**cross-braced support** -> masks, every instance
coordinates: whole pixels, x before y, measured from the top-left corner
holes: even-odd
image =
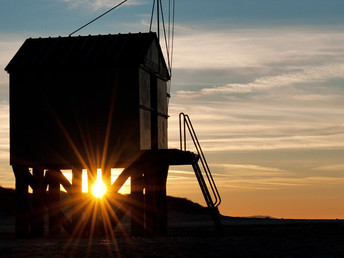
[[[13,169],[16,176],[16,233],[18,237],[26,237],[30,235],[39,236],[44,235],[44,203],[47,207],[48,213],[49,236],[61,235],[62,227],[70,236],[75,237],[91,236],[101,234],[113,237],[115,227],[119,225],[122,218],[128,213],[131,218],[130,234],[134,236],[165,234],[167,229],[166,185],[169,165],[180,165],[191,164],[195,157],[193,153],[176,150],[156,150],[143,152],[137,160],[126,167],[111,185],[111,168],[102,170],[102,177],[109,190],[105,199],[97,201],[82,193],[82,167],[72,167],[72,183],[70,183],[59,169],[45,169],[34,167],[31,175],[28,166],[13,165]],[[130,195],[124,196],[117,193],[128,179],[131,178],[131,190]],[[31,207],[28,189],[29,185],[33,190],[33,202]],[[60,189],[61,184],[67,193],[62,201]]]

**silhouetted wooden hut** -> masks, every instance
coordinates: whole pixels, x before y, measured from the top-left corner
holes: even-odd
[[[62,226],[72,236],[93,232],[88,226],[97,224],[98,216],[91,218],[93,210],[82,198],[82,170],[87,169],[89,186],[94,181],[97,169],[102,169],[103,178],[110,190],[108,196],[111,210],[100,224],[107,225],[105,231],[109,234],[126,212],[130,209],[131,219],[131,234],[142,235],[145,231],[153,234],[165,232],[167,227],[166,198],[166,179],[169,165],[192,164],[208,206],[218,214],[217,207],[221,202],[214,184],[211,188],[215,195],[215,201],[212,200],[197,163],[200,158],[204,158],[202,153],[194,154],[185,150],[168,149],[167,142],[168,95],[167,84],[170,77],[157,37],[155,33],[127,34],[27,39],[5,69],[10,75],[10,160],[16,179],[16,233],[18,237],[44,234],[44,206],[48,204],[49,216],[49,231],[51,235],[60,234]],[[72,214],[69,218],[62,210],[60,203],[60,184],[67,190],[72,208]],[[118,197],[117,192],[129,177],[131,178],[131,197]],[[125,168],[111,185],[111,168]],[[60,169],[72,169],[72,184],[67,180]],[[29,204],[28,189],[29,185],[33,190],[33,202]],[[199,144],[195,134],[192,138],[195,144]],[[219,224],[219,219],[215,216],[215,222]],[[187,124],[191,121],[185,115]],[[207,166],[204,159],[202,164]]]
[[[11,164],[23,164],[31,167],[38,166],[61,169],[81,166],[85,168],[125,167],[136,160],[141,150],[167,148],[167,90],[166,83],[169,79],[169,74],[155,33],[129,34],[27,39],[6,68],[10,75],[10,110]]]
[[[36,197],[37,212],[43,204],[41,200],[47,184],[59,203],[59,184],[63,181],[71,192],[81,193],[81,170],[87,168],[91,182],[94,178],[97,168],[101,168],[105,179],[110,183],[110,168],[126,168],[136,166],[144,150],[167,148],[167,100],[168,96],[166,83],[169,79],[169,74],[155,33],[127,34],[27,39],[5,69],[10,75],[10,161],[16,177],[17,202],[17,235],[25,235],[29,231],[27,189],[30,184]],[[69,186],[60,173],[59,169],[73,169],[73,185]],[[135,177],[130,173],[125,173],[117,181],[126,180],[128,176],[132,176],[132,194],[142,191],[142,186],[138,191]],[[31,226],[31,231],[42,233],[42,216],[37,223]],[[165,166],[162,180],[166,181],[167,171]],[[52,216],[52,225],[58,220]],[[143,174],[142,170],[138,175],[140,181]],[[33,171],[32,179],[29,171],[30,167]],[[121,182],[117,184],[118,188],[125,182]]]

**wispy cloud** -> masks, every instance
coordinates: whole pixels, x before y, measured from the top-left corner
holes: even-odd
[[[170,146],[178,147],[178,112],[187,111],[191,118],[203,147],[206,151],[223,152],[229,151],[293,149],[344,149],[344,94],[343,90],[344,76],[344,48],[341,42],[344,38],[344,32],[340,30],[332,30],[292,27],[279,29],[226,30],[213,32],[189,30],[181,33],[176,39],[176,70],[183,75],[182,79],[173,79],[176,85],[170,104]]]
[[[327,171],[340,171],[344,172],[344,164],[334,164],[332,165],[320,166],[312,169],[316,170],[323,171],[329,172]]]
[[[344,63],[336,63],[334,64],[329,64],[321,66],[306,68],[301,71],[292,73],[292,72],[284,74],[273,76],[267,76],[259,78],[252,82],[245,84],[237,84],[239,83],[228,84],[224,86],[209,88],[204,88],[198,91],[177,91],[178,97],[196,97],[214,95],[228,94],[239,93],[250,93],[252,92],[266,90],[277,87],[282,87],[296,85],[302,83],[317,83],[324,82],[331,79],[344,79]]]
[[[231,169],[242,169],[254,171],[262,171],[271,173],[272,172],[283,172],[285,171],[278,168],[269,167],[257,165],[249,164],[216,164],[212,166],[215,166],[230,170]]]
[[[62,0],[62,1],[67,3],[70,7],[75,8],[80,8],[78,7],[87,8],[93,10],[98,10],[104,8],[111,8],[122,2],[121,0],[114,1],[112,0]],[[145,4],[148,2],[144,0],[129,0],[124,4],[127,5],[140,5]]]
[[[227,190],[234,191],[282,191],[287,189],[291,189],[295,190],[315,188],[318,187],[329,188],[340,185],[344,183],[344,178],[342,174],[331,176],[327,175],[307,176],[300,174],[296,176],[291,173],[291,172],[277,168],[268,167],[250,164],[209,164],[214,171],[225,169],[227,172],[215,173],[212,174],[219,189],[226,192]],[[189,195],[191,191],[198,190],[196,179],[194,173],[190,171],[176,170],[170,170],[168,182],[172,194],[178,193],[178,184],[192,185],[191,189],[184,189],[184,194]]]
[[[287,65],[291,68],[295,68],[307,65],[307,61],[311,60],[313,64],[321,64],[326,58],[328,62],[335,62],[339,57],[336,53],[344,48],[341,43],[344,38],[344,33],[340,31],[322,29],[302,28],[288,27],[290,28],[268,29],[234,29],[206,31],[202,29],[197,30],[178,28],[180,33],[176,36],[174,66],[177,68],[186,68],[190,69],[199,68],[225,68],[262,67],[271,71],[271,64],[277,66],[282,63]]]
[[[301,103],[295,102],[291,104],[282,102],[285,100],[273,102],[267,100],[261,104],[259,100],[254,99],[249,101],[229,100],[230,101],[219,100],[217,104],[212,102],[192,103],[185,101],[184,109],[189,113],[195,129],[204,150],[207,151],[221,152],[229,151],[291,149],[319,149],[344,148],[344,111],[340,108],[342,105],[340,101],[327,102],[323,104],[321,99],[316,102]],[[170,136],[169,145],[175,147],[179,146],[178,122],[176,115],[172,115],[169,124]],[[183,106],[179,107],[171,107],[171,114],[175,114],[179,111],[183,111]],[[191,141],[187,145],[192,148]]]
[[[264,150],[287,149],[313,149],[344,148],[344,133],[340,134],[326,136],[322,135],[310,136],[306,135],[286,136],[281,137],[267,136],[269,135],[258,137],[249,137],[243,136],[234,138],[226,137],[215,139],[204,139],[201,141],[203,146],[206,151],[223,152],[227,151],[252,150]]]
[[[322,186],[327,188],[336,185],[340,185],[344,183],[344,177],[334,177],[320,176],[318,177],[308,177],[300,178],[286,177],[256,178],[248,177],[244,179],[232,179],[222,181],[219,187],[223,188],[229,188],[235,190],[242,190],[244,189],[252,191],[253,190],[262,190],[279,191],[292,188],[295,189],[304,189],[318,187]]]

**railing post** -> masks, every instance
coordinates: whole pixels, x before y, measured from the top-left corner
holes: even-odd
[[[201,147],[194,129],[190,119],[189,116],[183,113],[180,113],[179,116],[180,138],[180,147],[182,151],[186,151],[186,126],[188,130],[195,147],[198,154],[200,158],[203,169],[206,176],[214,198],[216,200],[212,201],[212,206],[217,207],[221,202],[221,198],[218,191],[206,160]],[[201,170],[200,172],[202,177],[203,177]],[[184,150],[183,149],[183,141],[184,143]],[[206,183],[204,187],[207,187]]]
[[[182,117],[183,113],[180,113],[179,116],[179,126],[180,142],[180,150],[183,150],[183,143],[182,128]]]

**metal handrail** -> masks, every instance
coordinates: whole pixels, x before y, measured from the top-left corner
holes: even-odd
[[[186,134],[186,127],[188,130],[190,135],[196,149],[197,153],[199,157],[204,171],[213,194],[215,201],[213,201],[209,193],[209,199],[211,200],[211,204],[214,208],[219,206],[221,202],[221,198],[217,188],[214,180],[212,176],[208,165],[201,147],[194,129],[190,119],[188,115],[183,113],[179,113],[179,118],[180,140],[180,148],[182,151],[186,151],[186,141],[187,143]],[[200,189],[203,191],[204,193],[204,189]],[[209,192],[208,190],[205,192]]]

